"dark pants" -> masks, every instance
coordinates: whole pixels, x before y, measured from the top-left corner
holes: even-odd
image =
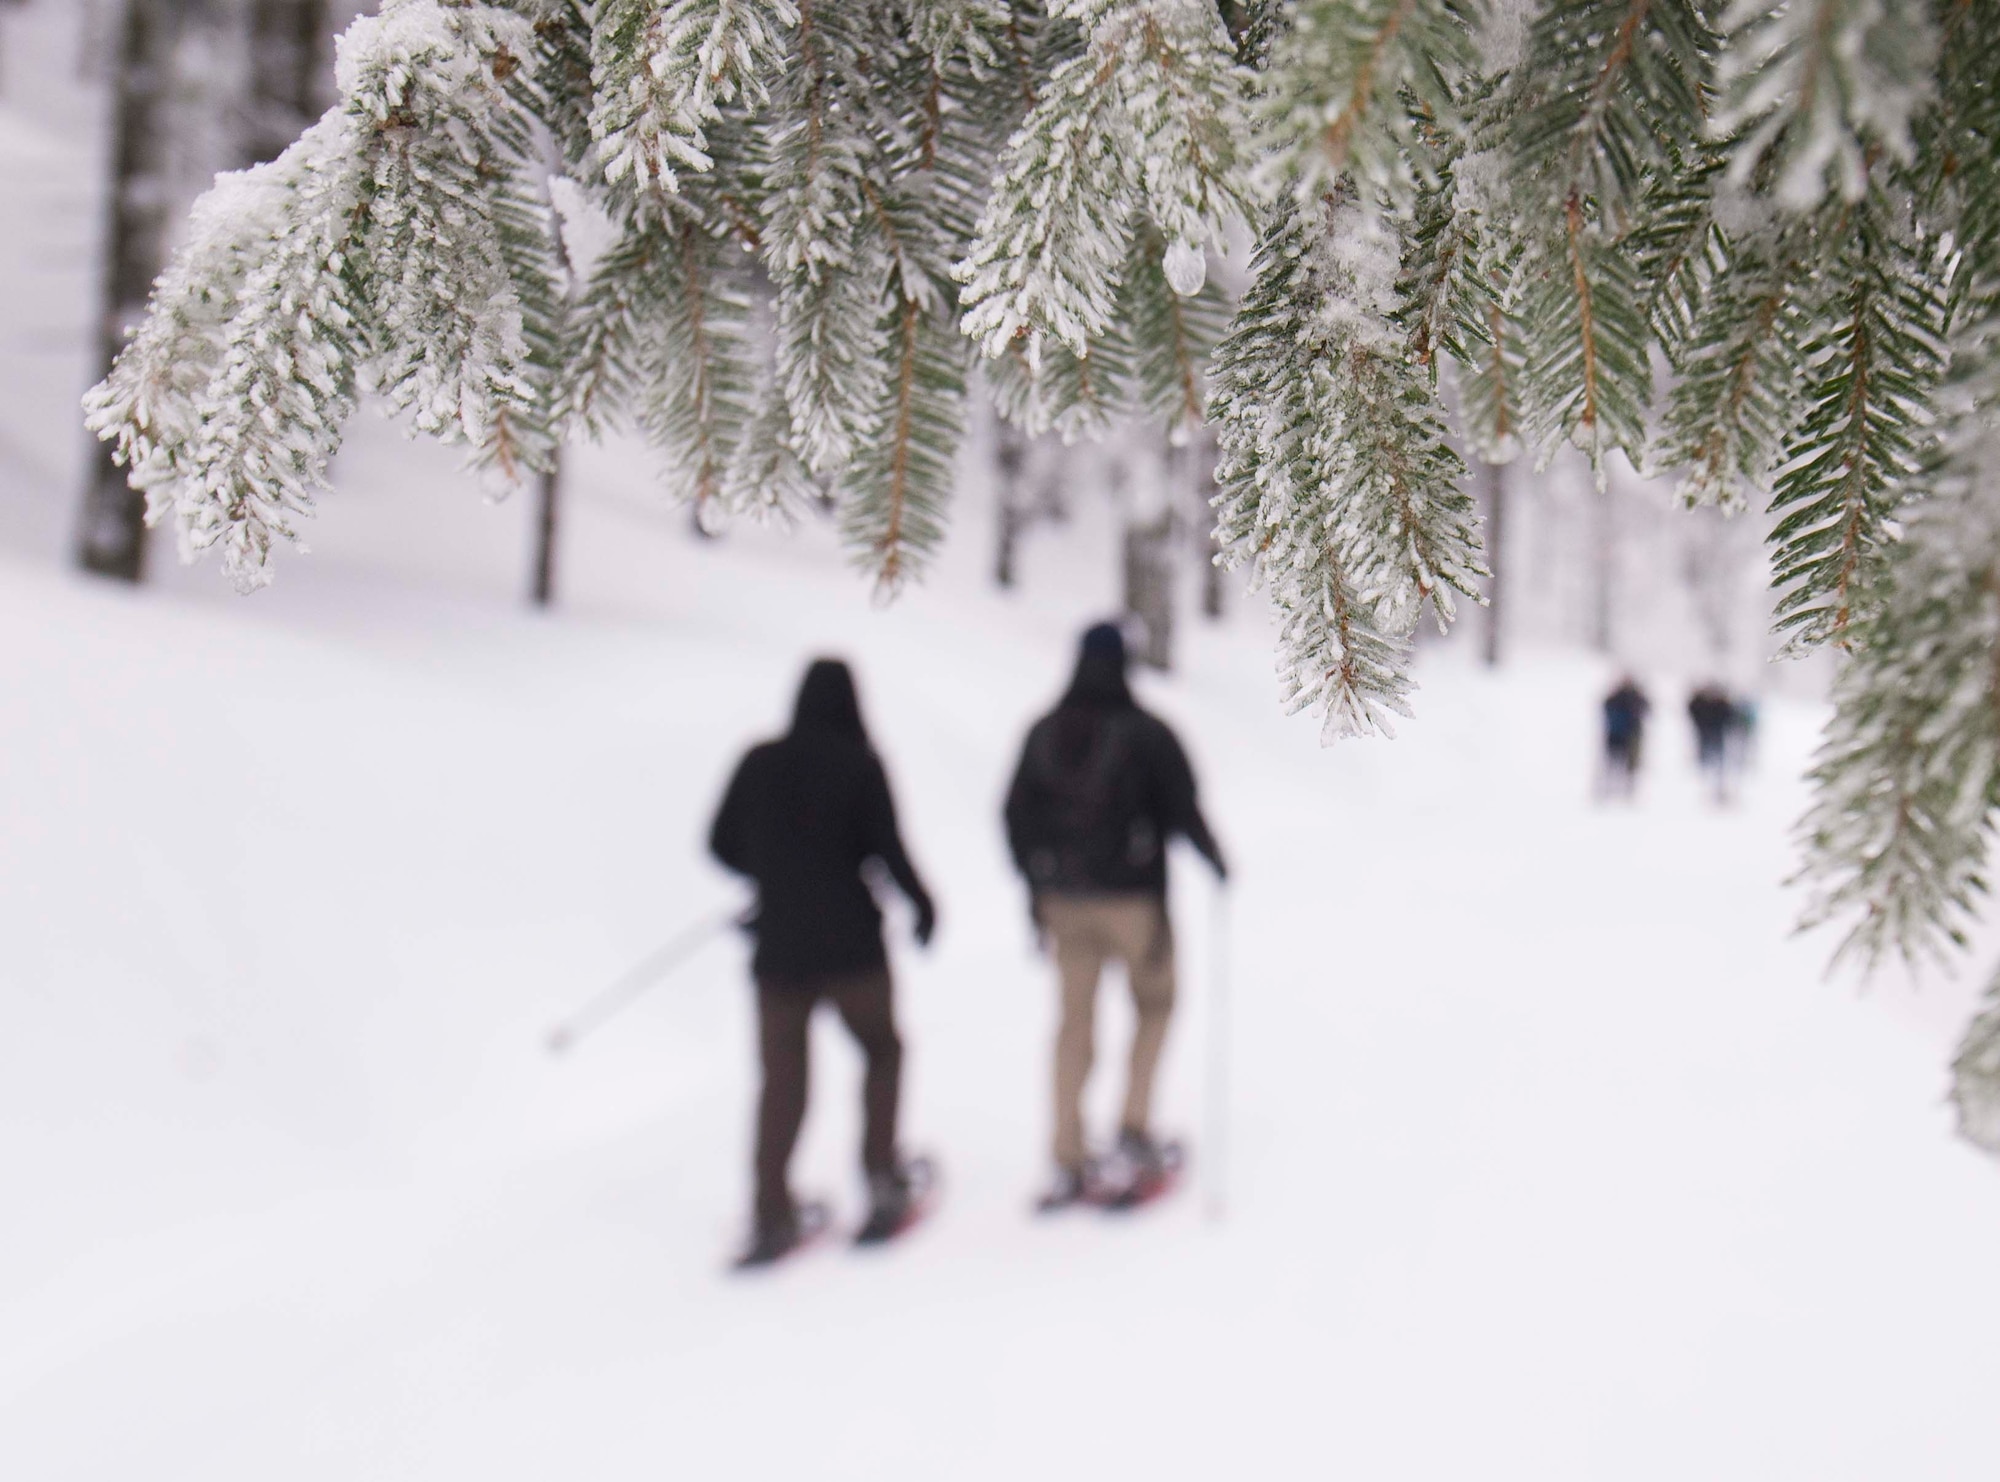
[[[863,1168],[870,1174],[893,1172],[895,1165],[897,1112],[902,1050],[893,1019],[891,981],[886,966],[837,976],[758,980],[758,997],[763,1080],[757,1123],[755,1210],[759,1222],[788,1219],[795,1211],[786,1174],[806,1110],[809,1080],[809,1025],[814,1006],[822,999],[831,1001],[865,1054]]]

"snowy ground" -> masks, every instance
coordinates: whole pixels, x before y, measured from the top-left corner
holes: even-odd
[[[1319,750],[1311,723],[1281,717],[1255,608],[1189,634],[1184,672],[1145,695],[1185,730],[1234,864],[1229,1214],[1212,1225],[1191,1196],[1132,1223],[1027,1218],[1042,1159],[1051,994],[998,839],[997,803],[1020,727],[1057,689],[1076,627],[1110,604],[1112,563],[1100,509],[1063,544],[1031,544],[1024,599],[985,586],[977,504],[933,583],[883,612],[818,533],[697,546],[622,456],[579,460],[558,618],[520,611],[526,509],[483,509],[438,454],[368,430],[342,464],[340,496],[271,592],[239,602],[206,567],[128,594],[59,574],[72,483],[83,198],[59,143],[0,118],[5,192],[39,202],[30,235],[0,233],[8,294],[0,377],[0,977],[0,1478],[210,1482],[702,1478],[1263,1478],[1988,1482],[2000,1379],[2000,1171],[1951,1139],[1940,1094],[1966,991],[1824,984],[1824,942],[1790,940],[1787,838],[1816,712],[1774,701],[1746,806],[1721,814],[1699,802],[1671,712],[1640,804],[1602,811],[1586,800],[1595,666],[1548,652],[1488,675],[1448,648],[1426,659],[1420,717],[1397,742]],[[698,852],[709,807],[739,747],[778,724],[802,659],[822,648],[850,655],[945,924],[932,954],[898,948],[911,1141],[944,1159],[948,1202],[906,1247],[875,1257],[828,1248],[762,1281],[721,1274],[744,1213],[751,1056],[740,947],[718,945],[567,1062],[542,1053],[546,1027],[691,917],[736,898]],[[1185,860],[1177,884],[1187,996],[1162,1090],[1166,1122],[1201,1135],[1212,915],[1208,882]],[[853,1201],[855,1057],[827,1025],[799,1183]],[[1128,1020],[1107,994],[1108,1045]]]
[[[1046,969],[1029,954],[994,815],[1018,727],[1056,688],[1074,623],[1103,604],[1082,569],[1018,607],[982,588],[965,558],[907,604],[876,611],[817,536],[700,549],[605,470],[572,526],[574,609],[552,623],[477,596],[425,596],[354,554],[402,508],[443,520],[444,500],[372,485],[412,454],[373,436],[315,555],[247,605],[202,573],[125,595],[13,562],[0,582],[0,957],[12,1025],[0,1048],[0,1181],[16,1194],[0,1237],[0,1476],[81,1478],[1022,1477],[1990,1478],[2000,1175],[1947,1135],[1940,1075],[1959,1001],[1856,994],[1818,981],[1821,944],[1787,941],[1784,830],[1814,715],[1774,706],[1750,804],[1721,815],[1698,803],[1669,729],[1649,794],[1631,811],[1586,804],[1590,667],[1543,657],[1494,678],[1440,654],[1403,739],[1324,752],[1272,704],[1264,635],[1254,620],[1192,634],[1186,674],[1147,693],[1185,728],[1236,862],[1231,1208],[1211,1226],[1192,1197],[1133,1224],[1027,1218],[1045,1132]],[[908,1138],[945,1159],[950,1198],[932,1226],[886,1257],[827,1250],[760,1282],[721,1274],[744,1207],[750,1028],[739,948],[718,947],[566,1063],[540,1050],[548,1023],[732,887],[698,858],[698,834],[734,751],[778,720],[801,657],[819,647],[851,654],[945,920],[935,952],[898,956],[911,1066]],[[1192,867],[1178,881],[1189,989],[1163,1096],[1171,1125],[1200,1128],[1209,891]],[[854,1058],[829,1027],[800,1182],[853,1201]],[[515,513],[462,505],[464,530],[514,528]]]

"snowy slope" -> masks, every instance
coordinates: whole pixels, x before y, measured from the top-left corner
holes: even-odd
[[[1052,993],[1028,941],[994,817],[1019,727],[1057,689],[1075,626],[1109,602],[1108,530],[1029,549],[1029,601],[1001,599],[980,582],[976,507],[937,580],[892,610],[875,609],[819,532],[698,547],[617,457],[582,461],[566,576],[576,601],[552,621],[513,608],[523,510],[482,510],[431,454],[365,433],[307,558],[246,604],[205,568],[126,595],[11,561],[0,578],[0,969],[10,1015],[0,1075],[0,1476],[44,1479],[885,1478],[1352,1476],[1381,1479],[1991,1478],[2000,1176],[1948,1136],[1941,1073],[1964,994],[1855,993],[1818,980],[1824,944],[1789,940],[1785,834],[1815,713],[1774,703],[1750,804],[1720,815],[1698,803],[1671,719],[1640,806],[1600,812],[1585,800],[1595,669],[1548,655],[1491,676],[1438,653],[1402,739],[1321,752],[1311,724],[1278,714],[1261,622],[1190,631],[1185,673],[1146,692],[1186,733],[1235,864],[1230,1213],[1210,1226],[1193,1196],[1136,1223],[1033,1222]],[[802,658],[823,648],[850,654],[944,920],[934,953],[897,955],[911,1064],[907,1137],[945,1160],[948,1204],[907,1247],[869,1258],[829,1249],[759,1282],[721,1274],[745,1206],[751,1028],[739,946],[717,946],[566,1063],[541,1052],[546,1026],[694,915],[736,898],[697,850],[709,806],[738,748],[778,724]],[[1166,1121],[1200,1132],[1211,891],[1191,860],[1176,884],[1187,987],[1163,1093]],[[854,1203],[855,1058],[827,1025],[799,1182]],[[449,569],[399,572],[398,536]],[[1112,1053],[1127,1019],[1107,994]]]
[[[1396,743],[1323,751],[1273,704],[1268,635],[1246,606],[1226,629],[1190,629],[1185,671],[1146,696],[1185,729],[1234,865],[1229,1217],[1210,1226],[1193,1196],[1130,1225],[1026,1218],[1041,1165],[1051,995],[998,841],[996,804],[1020,727],[1056,690],[1076,627],[1111,605],[1111,536],[1094,501],[1062,545],[1031,539],[1021,599],[987,589],[976,490],[937,578],[893,610],[874,609],[819,531],[697,548],[626,453],[578,459],[557,617],[520,612],[528,509],[482,507],[443,454],[365,429],[340,464],[339,493],[270,593],[239,603],[205,567],[123,594],[56,574],[84,446],[74,402],[88,378],[95,125],[48,3],[10,17],[0,164],[0,714],[0,1478],[223,1482],[674,1477],[1604,1479],[1990,1479],[2000,1363],[2000,1174],[1948,1136],[1942,1069],[1969,998],[1963,988],[1853,990],[1818,979],[1826,943],[1790,940],[1786,837],[1816,713],[1774,701],[1748,805],[1720,816],[1696,800],[1671,712],[1639,807],[1599,812],[1585,801],[1596,669],[1560,655],[1523,656],[1497,678],[1431,654],[1417,720]],[[745,1205],[751,1027],[739,945],[718,945],[566,1063],[541,1051],[545,1028],[693,916],[738,898],[697,847],[716,790],[741,745],[778,724],[802,659],[823,648],[850,654],[945,923],[931,955],[899,947],[911,1141],[941,1154],[951,1187],[936,1224],[879,1259],[830,1249],[760,1282],[721,1275]],[[1162,1090],[1166,1120],[1201,1136],[1213,897],[1191,861],[1177,880],[1186,994]],[[798,1181],[853,1204],[854,1056],[828,1026]],[[1576,571],[1529,514],[1515,563],[1522,628]],[[1685,629],[1661,583],[1633,582],[1632,628]],[[1105,1046],[1114,1058],[1128,1020],[1107,992]],[[1653,675],[1669,713],[1682,675]]]

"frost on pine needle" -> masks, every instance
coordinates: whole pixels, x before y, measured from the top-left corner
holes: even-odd
[[[1933,97],[1939,38],[1932,5],[1914,0],[1735,0],[1721,20],[1734,41],[1717,72],[1727,100],[1710,125],[1716,138],[1742,136],[1729,168],[1733,183],[1746,185],[1768,162],[1776,170],[1772,194],[1795,210],[1816,205],[1830,185],[1848,202],[1859,200],[1867,188],[1871,148],[1908,163],[1915,153],[1914,118]]]
[[[337,70],[344,101],[271,165],[224,180],[196,211],[193,234],[155,290],[152,314],[90,401],[93,430],[116,441],[158,520],[173,512],[187,557],[220,545],[226,573],[246,591],[268,581],[271,547],[309,514],[362,383],[379,391],[391,409],[410,412],[416,429],[473,444],[478,459],[510,471],[546,448],[522,290],[545,298],[555,278],[549,220],[516,178],[530,135],[516,74],[535,43],[524,18],[491,6],[394,0],[343,37]],[[541,333],[555,329],[544,305]]]
[[[200,500],[192,456],[202,426],[204,398],[225,354],[227,329],[238,308],[247,278],[267,249],[287,228],[285,211],[297,186],[286,170],[270,163],[242,172],[223,174],[195,207],[184,248],[176,254],[156,286],[149,312],[107,379],[86,397],[87,428],[114,441],[116,459],[130,470],[132,485],[147,494],[149,524],[185,509],[191,514]],[[183,555],[191,557],[187,523],[181,523]]]
[[[1840,923],[1849,927],[1840,952],[1867,965],[1893,953],[1909,958],[1940,957],[1967,942],[1966,930],[1987,893],[1986,866],[2000,781],[2000,506],[1992,496],[2000,478],[2000,295],[1988,298],[1988,319],[1969,328],[1955,343],[1955,374],[1940,396],[1942,433],[1915,477],[1923,495],[1885,559],[1878,601],[1855,621],[1854,656],[1835,681],[1835,712],[1814,771],[1816,799],[1801,828],[1807,856],[1802,876],[1815,890],[1807,924]]]
[[[1218,350],[1214,403],[1221,454],[1217,475],[1220,533],[1233,557],[1248,561],[1282,613],[1281,666],[1291,707],[1321,710],[1326,738],[1391,732],[1390,714],[1408,714],[1407,647],[1416,622],[1428,603],[1442,628],[1453,614],[1453,592],[1475,596],[1480,563],[1470,501],[1456,486],[1462,466],[1449,445],[1428,384],[1387,315],[1394,305],[1398,261],[1379,216],[1331,192],[1282,208],[1257,249],[1253,282],[1232,330]]]
[[[711,168],[706,129],[722,119],[722,108],[742,100],[753,104],[764,100],[769,77],[785,65],[786,31],[797,24],[800,14],[788,0],[681,0],[666,6],[655,0],[606,0],[597,7],[590,36],[594,101],[589,124],[599,144],[605,178],[642,208],[653,192],[678,190],[677,168],[697,173]]]
[[[173,516],[184,560],[220,545],[225,572],[241,591],[268,582],[270,549],[277,538],[296,539],[295,519],[309,514],[353,404],[356,327],[345,252],[350,224],[362,199],[362,183],[351,166],[354,126],[345,117],[331,117],[311,129],[276,163],[222,178],[194,214],[193,233],[157,286],[149,318],[89,400],[91,429],[114,442],[148,499],[149,523]]]
[[[1225,230],[1247,210],[1237,158],[1247,80],[1212,7],[1201,0],[1136,0],[1123,4],[1075,1],[1051,9],[1086,28],[1084,49],[1058,66],[1001,161],[1002,172],[957,275],[964,283],[965,329],[991,358],[1024,338],[1032,365],[1050,337],[1081,357],[1113,322],[1136,215],[1150,219],[1167,241],[1169,283],[1185,295],[1198,292],[1206,275],[1204,240],[1221,244]]]
[[[1291,26],[1275,41],[1261,98],[1261,121],[1268,148],[1263,167],[1269,186],[1293,185],[1305,191],[1323,189],[1347,173],[1370,188],[1404,200],[1416,185],[1428,154],[1417,142],[1421,130],[1456,127],[1459,101],[1448,80],[1473,65],[1476,40],[1470,28],[1480,7],[1465,0],[1308,0],[1296,7]]]

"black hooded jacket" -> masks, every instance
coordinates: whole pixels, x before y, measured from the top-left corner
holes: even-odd
[[[756,746],[743,759],[729,784],[711,830],[710,850],[725,866],[754,880],[758,890],[753,969],[760,979],[806,978],[855,972],[886,964],[880,911],[862,872],[865,860],[877,859],[918,911],[918,937],[927,939],[934,914],[931,898],[914,870],[901,841],[886,775],[865,734],[850,671],[839,661],[817,660],[809,669],[799,691],[792,728],[783,738]]]
[[[1222,873],[1222,854],[1197,804],[1195,781],[1183,748],[1168,725],[1137,707],[1127,685],[1121,656],[1085,653],[1058,707],[1030,729],[1004,808],[1012,857],[1033,891],[1065,894],[1166,893],[1166,842],[1182,834]]]

